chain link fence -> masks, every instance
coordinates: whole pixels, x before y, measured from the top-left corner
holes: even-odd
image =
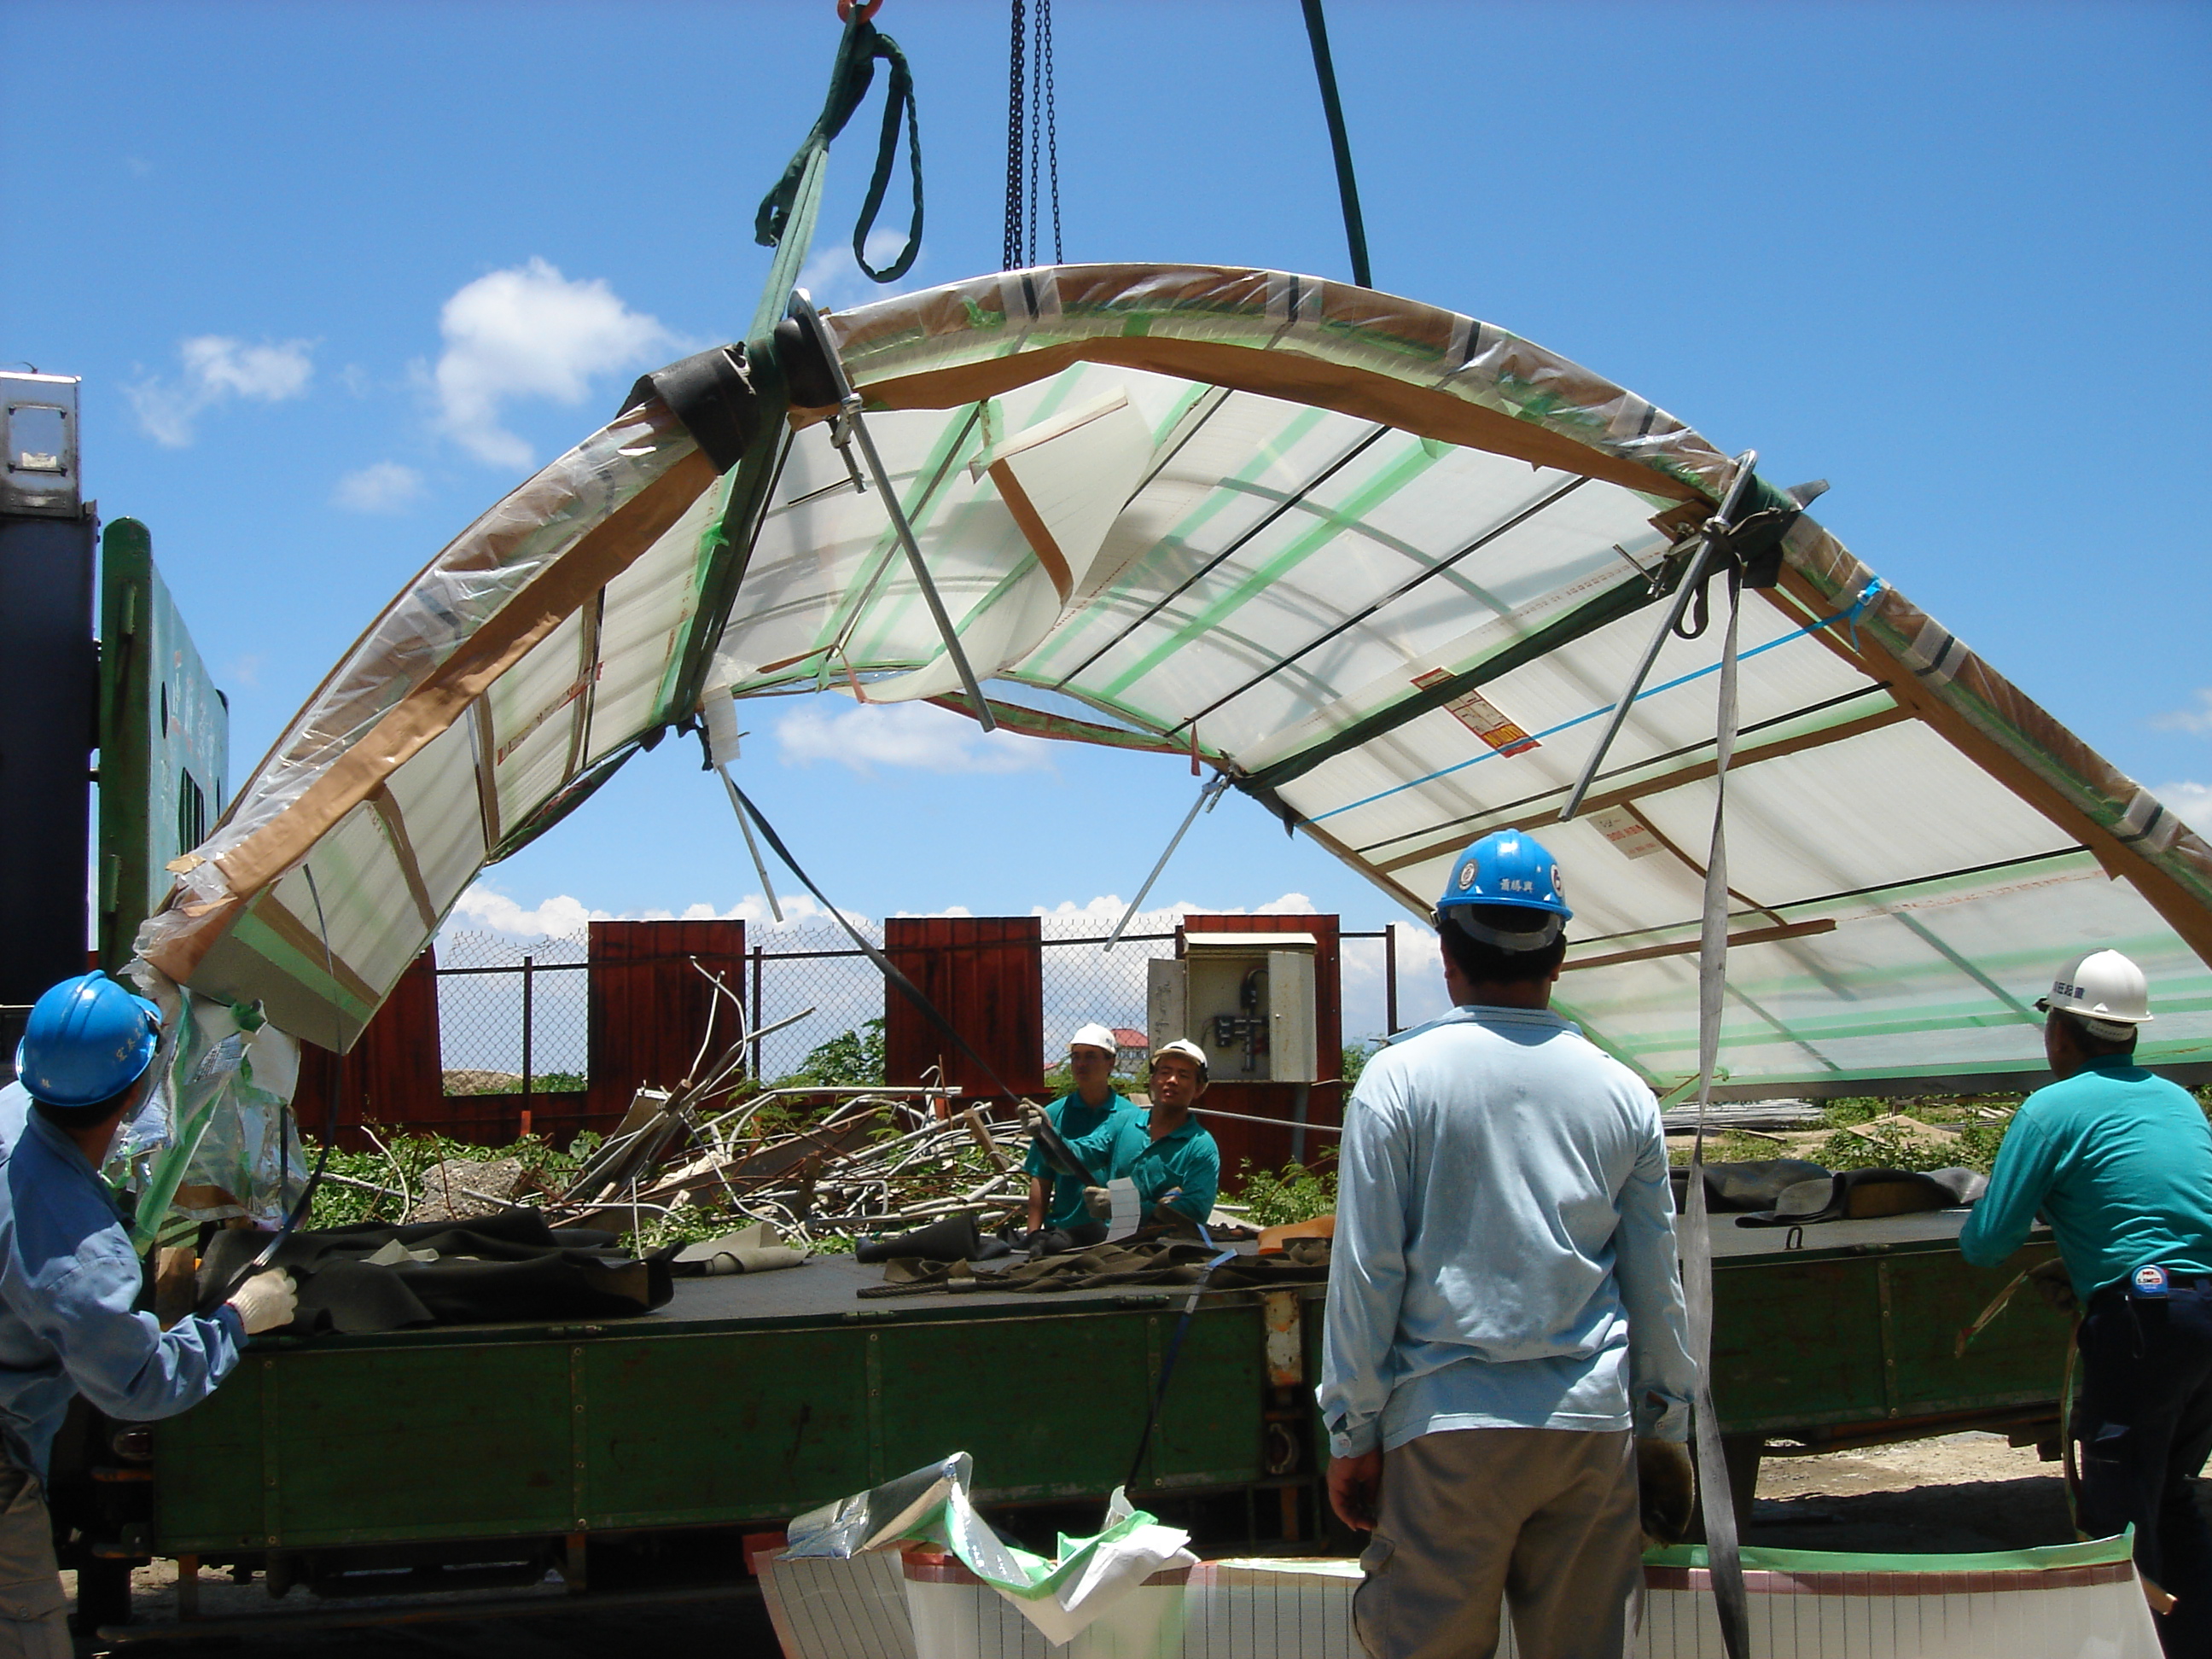
[[[764,1079],[776,1079],[796,1073],[816,1049],[848,1031],[866,1033],[870,1023],[884,1019],[885,988],[880,973],[833,922],[748,925],[747,997],[757,1030],[811,1009],[805,1018],[759,1039],[755,1045],[754,1074]],[[858,929],[878,950],[882,948],[884,931],[879,923],[866,923]]]
[[[587,943],[583,936],[548,936],[523,941],[487,932],[448,933],[439,941],[437,992],[444,1091],[447,1096],[517,1092],[526,1073],[532,1094],[581,1091],[589,1078]]]
[[[533,1094],[581,1091],[590,1075],[587,948],[582,935],[520,939],[491,933],[459,932],[441,937],[437,975],[442,1067],[447,1095],[514,1092],[527,1068]],[[802,1013],[805,1017],[756,1040],[752,1067],[757,1076],[772,1081],[798,1073],[817,1049],[849,1032],[866,1048],[871,1024],[884,1017],[884,982],[871,962],[833,924],[816,921],[750,927],[741,989],[757,1030]],[[1174,954],[1176,914],[1140,915],[1109,951],[1109,927],[1091,915],[1042,917],[1042,1033],[1048,1073],[1064,1064],[1068,1039],[1079,1027],[1095,1022],[1124,1033],[1130,1044],[1119,1069],[1140,1072],[1148,1019],[1147,963]],[[1433,946],[1421,929],[1389,927],[1340,933],[1343,1034],[1346,1044],[1362,1044],[1442,1012],[1441,993],[1429,988]],[[880,949],[884,928],[866,923],[861,932]]]

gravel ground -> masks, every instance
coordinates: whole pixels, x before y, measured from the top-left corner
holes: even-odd
[[[2040,1462],[2033,1448],[2013,1449],[1999,1436],[1975,1433],[1862,1451],[1766,1461],[1762,1467],[1747,1543],[1823,1551],[1965,1553],[2060,1542],[2071,1537],[2058,1466]],[[249,1659],[310,1654],[317,1659],[412,1659],[416,1656],[466,1656],[466,1659],[611,1659],[611,1656],[715,1656],[717,1659],[775,1659],[777,1650],[757,1598],[656,1609],[552,1607],[527,1619],[466,1619],[404,1627],[261,1635],[155,1646],[80,1644],[80,1654],[226,1653]],[[340,1607],[297,1589],[283,1603],[272,1603],[264,1587],[203,1578],[201,1614],[211,1618]],[[173,1564],[160,1561],[136,1576],[134,1602],[139,1620],[160,1623],[176,1616]]]

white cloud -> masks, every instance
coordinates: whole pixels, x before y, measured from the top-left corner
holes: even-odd
[[[525,908],[518,901],[477,883],[467,890],[455,905],[446,925],[448,931],[457,925],[468,925],[519,936],[580,936],[592,919],[609,920],[609,912],[592,910],[570,896],[560,895],[544,900],[534,908]]]
[[[154,376],[126,388],[143,430],[165,447],[183,447],[195,441],[197,420],[203,413],[234,398],[273,403],[303,396],[312,378],[313,341],[296,340],[248,345],[234,337],[212,335],[188,337],[179,343],[182,373],[173,384]]]
[[[259,686],[258,672],[266,659],[262,653],[246,653],[234,659],[223,672],[223,678],[232,684],[249,690],[258,690]]]
[[[470,928],[483,929],[525,939],[545,936],[581,938],[592,921],[679,921],[742,920],[750,929],[775,933],[776,926],[764,896],[751,894],[723,909],[704,902],[694,902],[679,910],[655,908],[623,914],[589,907],[570,895],[556,895],[531,907],[480,882],[471,886],[457,902],[442,933]],[[828,921],[830,913],[803,893],[779,895],[786,928]],[[856,925],[866,927],[871,920],[860,912],[843,912]]]
[[[2153,718],[2151,725],[2160,729],[2180,730],[2199,734],[2212,734],[2212,688],[2201,688],[2197,693],[2197,706],[2166,712]]]
[[[1050,743],[1005,731],[986,733],[966,716],[923,702],[854,705],[836,712],[817,699],[802,705],[777,723],[775,733],[785,764],[810,765],[817,761],[834,761],[865,775],[877,767],[899,767],[939,774],[995,774],[1054,769]]]
[[[603,280],[570,281],[543,258],[532,258],[526,264],[491,272],[462,287],[445,302],[440,319],[445,348],[432,373],[442,429],[480,460],[493,465],[521,467],[533,459],[530,445],[501,424],[503,404],[519,398],[542,398],[571,406],[583,401],[595,377],[666,356],[679,343],[655,318],[630,310]]]
[[[2151,792],[2164,805],[2203,836],[2212,836],[2212,786],[2184,780],[2159,786]]]
[[[393,461],[381,461],[341,477],[333,492],[333,501],[347,510],[362,513],[394,513],[402,511],[420,499],[424,492],[424,481],[419,471]]]

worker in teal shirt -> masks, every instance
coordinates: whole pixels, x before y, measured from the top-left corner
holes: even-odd
[[[1133,1113],[1103,1126],[1070,1146],[1103,1180],[1131,1178],[1149,1218],[1203,1226],[1211,1217],[1219,1188],[1219,1152],[1214,1139],[1191,1114],[1210,1081],[1204,1051],[1186,1039],[1164,1045],[1152,1057],[1150,1073],[1151,1106],[1146,1113]]]
[[[1960,1234],[1961,1253],[1976,1266],[1996,1267],[2022,1243],[2039,1210],[2050,1223],[2083,1314],[2076,1334],[2083,1380],[2069,1433],[2081,1446],[2079,1523],[2088,1536],[2114,1535],[2134,1525],[2138,1571],[2174,1601],[2156,1620],[2167,1655],[2212,1656],[2212,1537],[2190,1493],[2212,1449],[2212,1126],[2189,1092],[2135,1064],[2137,1029],[2151,1019],[2145,975],[2119,951],[2099,951],[2067,963],[2044,999],[2045,1054],[2057,1080],[2029,1096],[2007,1130],[1987,1190]]]
[[[1135,1119],[1134,1105],[1111,1087],[1111,1075],[1119,1045],[1113,1030],[1094,1022],[1080,1028],[1069,1042],[1069,1068],[1076,1088],[1045,1109],[1048,1120],[1064,1139],[1073,1141],[1098,1132],[1119,1118]],[[1083,1180],[1055,1168],[1047,1158],[1042,1146],[1032,1141],[1024,1165],[1030,1178],[1028,1206],[1029,1248],[1035,1249],[1048,1230],[1066,1232],[1073,1243],[1089,1244],[1103,1241],[1106,1225],[1087,1213]]]

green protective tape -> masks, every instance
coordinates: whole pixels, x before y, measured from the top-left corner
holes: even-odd
[[[1255,453],[1253,459],[1231,478],[1223,482],[1161,538],[1153,550],[1139,560],[1086,610],[1086,617],[1097,616],[1101,626],[1113,626],[1112,600],[1122,599],[1140,579],[1149,579],[1154,562],[1163,552],[1188,553],[1188,538],[1233,502],[1251,499],[1250,487],[1323,419],[1327,411],[1310,407],[1304,409]],[[1080,628],[1068,629],[1048,642],[1024,665],[1028,676],[1041,682],[1050,661],[1090,630]]]
[[[1366,514],[1385,503],[1436,463],[1440,454],[1418,439],[1338,508],[1319,509],[1320,520],[1273,559],[1248,574],[1226,592],[1107,685],[1109,695],[1117,695],[1195,640],[1218,629],[1228,617],[1343,533],[1358,532]]]
[[[2132,1561],[2134,1529],[2131,1525],[2124,1534],[2103,1539],[1987,1553],[1908,1554],[1838,1553],[1746,1547],[1740,1551],[1744,1568],[1794,1573],[1894,1573],[2039,1572]],[[1705,1545],[1684,1545],[1646,1551],[1643,1558],[1646,1565],[1700,1570],[1708,1566]]]

